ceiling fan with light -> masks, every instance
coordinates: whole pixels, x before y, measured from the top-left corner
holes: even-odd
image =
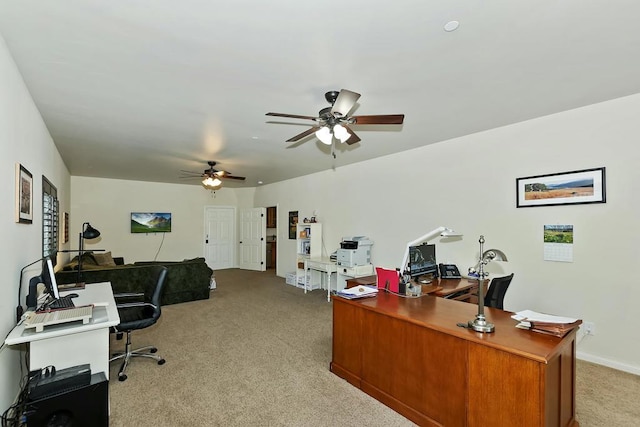
[[[287,140],[286,142],[294,142],[314,133],[321,142],[327,145],[333,145],[334,139],[349,145],[362,141],[349,126],[354,125],[370,125],[374,124],[387,125],[398,125],[403,123],[404,114],[380,115],[348,116],[361,95],[345,89],[339,91],[330,91],[325,94],[325,98],[332,106],[320,109],[318,117],[268,112],[266,116],[272,116],[312,120],[316,122],[311,128]]]
[[[184,178],[188,179],[193,178],[202,178],[202,184],[206,189],[215,190],[221,188],[223,179],[245,180],[245,177],[233,176],[230,172],[222,170],[218,170],[213,167],[218,163],[215,161],[208,161],[209,168],[204,170],[203,172],[197,172],[181,170],[182,176],[179,178]]]

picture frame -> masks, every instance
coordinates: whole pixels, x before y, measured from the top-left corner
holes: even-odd
[[[296,233],[298,221],[298,211],[289,211],[288,215],[289,219],[288,225],[289,229],[289,239],[296,239]]]
[[[517,208],[528,207],[563,205],[600,203],[606,203],[605,167],[596,168],[518,178],[516,180],[516,190]]]
[[[62,216],[62,236],[61,243],[67,243],[69,240],[69,213],[65,212],[64,212]]]
[[[32,224],[33,220],[33,176],[24,166],[19,163],[16,163],[16,223]]]

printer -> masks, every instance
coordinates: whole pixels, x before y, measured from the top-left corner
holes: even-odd
[[[344,237],[337,252],[336,262],[338,266],[353,267],[363,265],[367,265],[371,263],[371,247],[374,243],[365,236],[355,236],[351,237]]]

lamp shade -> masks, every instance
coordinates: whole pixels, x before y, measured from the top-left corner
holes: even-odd
[[[488,262],[489,261],[508,261],[506,255],[500,250],[494,249],[490,249],[483,252],[482,259]]]
[[[92,239],[96,238],[100,236],[100,232],[96,229],[92,227],[89,223],[85,223],[86,225],[85,229],[83,230],[82,235],[83,239]]]
[[[216,189],[220,187],[222,183],[222,181],[216,177],[207,176],[202,182],[203,185],[208,188],[214,188]]]
[[[331,145],[333,136],[330,130],[327,126],[324,126],[315,132],[316,137],[324,144],[327,145]]]
[[[343,143],[347,141],[351,136],[351,135],[347,130],[346,128],[339,124],[338,124],[334,126],[333,130],[334,136],[338,139]]]

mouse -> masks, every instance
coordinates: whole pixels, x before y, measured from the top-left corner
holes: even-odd
[[[75,298],[79,296],[77,293],[72,293],[65,295],[69,298]]]

